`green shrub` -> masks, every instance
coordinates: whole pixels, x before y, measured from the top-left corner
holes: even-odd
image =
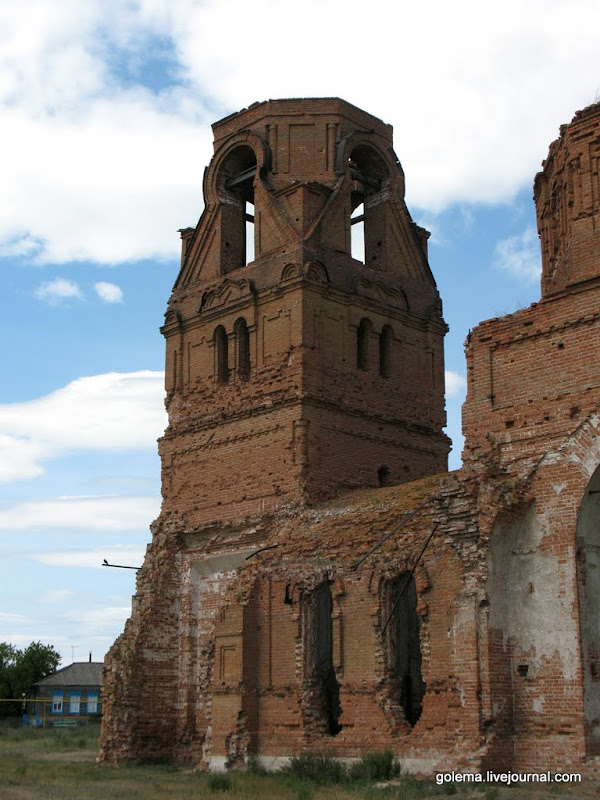
[[[259,776],[265,776],[269,774],[267,768],[260,763],[259,759],[255,756],[250,756],[247,761],[247,771],[251,774]]]
[[[226,774],[217,773],[209,776],[207,783],[209,790],[214,793],[219,792],[230,792],[234,787],[234,783],[231,777]]]
[[[321,784],[329,784],[342,782],[347,776],[347,772],[345,766],[334,758],[326,754],[314,753],[307,753],[291,759],[289,764],[281,771],[301,780],[306,780]]]
[[[366,754],[357,762],[352,765],[349,771],[349,776],[352,781],[383,781],[388,780],[400,774],[400,765],[396,760],[393,752],[389,750],[381,752],[374,752]]]

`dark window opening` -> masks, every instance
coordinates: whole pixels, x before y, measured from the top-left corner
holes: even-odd
[[[378,476],[378,482],[380,487],[383,487],[391,485],[391,480],[390,471],[388,467],[384,465],[379,468],[377,472]]]
[[[413,727],[421,716],[423,699],[426,686],[422,678],[419,621],[417,610],[417,593],[414,577],[408,578],[409,573],[404,573],[389,583],[387,603],[389,615],[395,603],[399,600],[388,628],[388,665],[392,690],[403,710],[405,719]]]
[[[330,735],[337,735],[341,729],[339,722],[341,711],[339,696],[339,687],[333,662],[333,626],[332,622],[333,600],[329,583],[324,583],[316,591],[314,597],[313,636],[312,637],[312,678],[317,684],[322,713]]]
[[[217,380],[220,383],[227,383],[230,377],[228,354],[228,336],[223,326],[218,326],[214,333],[214,342]]]
[[[220,175],[219,188],[221,199],[221,239],[223,243],[221,257],[223,273],[244,266],[255,259],[254,192],[254,180],[257,168],[256,156],[251,147],[243,145],[234,149],[223,162]]]
[[[391,343],[393,336],[393,331],[390,325],[385,325],[379,337],[379,372],[380,376],[386,378],[390,377],[390,365]]]
[[[363,318],[360,323],[357,330],[357,368],[366,372],[369,368],[369,344],[372,328],[370,320]]]
[[[237,375],[243,380],[249,380],[251,368],[250,359],[250,341],[248,328],[245,319],[241,318],[236,321],[234,328],[236,345],[236,367]]]

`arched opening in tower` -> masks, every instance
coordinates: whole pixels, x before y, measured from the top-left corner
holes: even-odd
[[[386,230],[385,213],[387,192],[383,191],[389,181],[389,171],[383,158],[371,145],[356,145],[349,156],[349,169],[351,181],[350,206],[350,240],[352,257],[375,269],[385,269],[385,246]]]
[[[257,169],[256,153],[247,145],[240,145],[232,150],[225,159],[221,168],[219,184],[222,198],[221,208],[222,222],[221,228],[222,240],[222,264],[224,272],[244,266],[254,260],[256,247],[254,199],[254,181]]]

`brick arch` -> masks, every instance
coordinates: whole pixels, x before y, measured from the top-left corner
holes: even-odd
[[[352,153],[363,150],[367,156],[370,153],[384,165],[387,176],[394,184],[401,197],[404,197],[405,189],[403,169],[391,147],[381,148],[378,144],[376,137],[367,131],[356,131],[340,140],[337,146],[335,165],[337,174],[348,175],[349,171],[349,161]]]
[[[306,264],[303,269],[303,274],[308,281],[324,286],[329,285],[330,281],[326,267],[319,261],[311,261]]]
[[[243,131],[227,139],[222,145],[218,147],[204,175],[203,191],[206,208],[219,203],[219,183],[224,162],[231,156],[234,151],[241,147],[249,147],[255,155],[257,173],[270,169],[271,155],[268,143],[261,137],[249,131]]]
[[[282,271],[281,276],[281,282],[292,280],[300,276],[301,273],[300,268],[296,263],[290,263],[286,264]]]

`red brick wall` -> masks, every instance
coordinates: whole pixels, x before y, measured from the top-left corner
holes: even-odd
[[[426,773],[450,769],[589,770],[597,747],[594,620],[600,617],[600,603],[592,594],[593,512],[579,510],[600,483],[600,325],[600,269],[596,236],[598,105],[580,114],[552,148],[535,188],[544,256],[543,298],[526,310],[478,325],[467,342],[468,393],[463,412],[465,467],[457,473],[436,476],[446,465],[441,305],[425,256],[425,235],[412,224],[403,200],[403,174],[390,155],[391,128],[338,99],[257,103],[215,125],[215,155],[205,179],[206,209],[195,231],[183,231],[182,266],[165,319],[168,428],[160,444],[163,467],[163,505],[138,582],[132,617],[107,659],[101,759],[110,762],[161,755],[214,768],[241,766],[251,754],[271,760],[316,750],[347,758],[391,747],[408,770]],[[409,720],[393,659],[394,637],[382,630],[390,610],[390,587],[412,568],[424,695],[419,720]],[[233,188],[219,177],[233,146],[252,147],[259,169],[252,179],[258,249],[254,263],[234,265],[225,229]],[[329,729],[324,683],[316,665],[317,592],[327,584],[331,593],[331,662],[340,703],[339,733]],[[359,195],[376,218],[366,266],[351,257],[349,214]],[[217,381],[214,331],[222,324],[230,342],[229,382]],[[236,363],[236,321],[242,316],[248,327],[251,370],[245,377]],[[357,332],[363,319],[369,320],[369,354],[362,370],[357,362]],[[391,326],[388,375],[379,374],[379,343],[384,326]],[[394,486],[375,489],[382,465]],[[355,561],[381,545],[359,568]]]

